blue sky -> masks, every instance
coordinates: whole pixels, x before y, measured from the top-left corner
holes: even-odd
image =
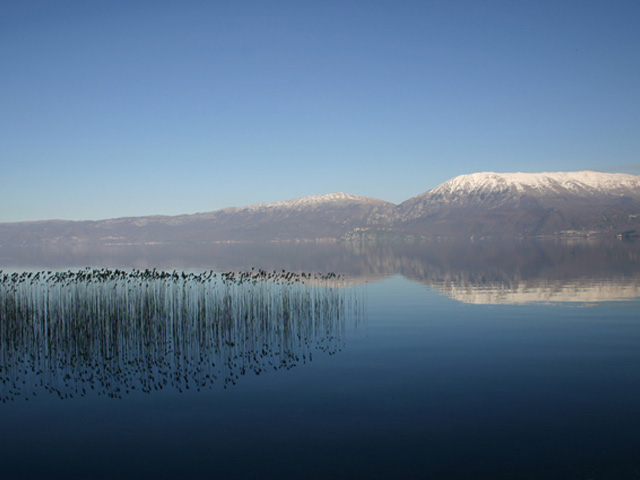
[[[640,1],[457,1],[304,1],[55,1],[0,1],[0,222],[46,219],[96,219],[139,215],[191,213],[339,191],[380,198],[398,203],[457,175],[481,171],[567,171],[587,169],[640,174]]]

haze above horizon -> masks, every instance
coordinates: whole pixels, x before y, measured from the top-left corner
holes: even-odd
[[[399,203],[458,175],[483,171],[526,172],[590,170],[640,174],[640,55],[639,4],[633,1],[445,2],[324,1],[234,2],[185,1],[81,2],[26,1],[0,3],[1,130],[0,222],[53,219],[94,219],[199,212],[343,191]]]

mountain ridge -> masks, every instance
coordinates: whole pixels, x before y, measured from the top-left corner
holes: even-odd
[[[577,172],[509,173],[483,172],[457,176],[419,195],[412,197],[397,205],[380,199],[341,192],[301,197],[289,200],[173,216],[161,215],[82,221],[49,220],[0,224],[0,245],[70,242],[75,243],[157,243],[192,242],[293,241],[350,238],[364,239],[368,236],[466,237],[470,238],[587,235],[631,235],[640,230],[640,176],[633,175],[581,171]]]

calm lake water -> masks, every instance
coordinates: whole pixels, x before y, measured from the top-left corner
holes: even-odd
[[[2,478],[415,478],[454,479],[640,479],[640,243],[578,240],[570,242],[440,243],[397,246],[328,244],[100,247],[0,249],[0,265],[7,280],[15,272],[74,272],[87,267],[111,269],[107,279],[87,278],[87,269],[80,279],[23,281],[18,289],[3,288],[0,330],[0,469]],[[257,281],[225,281],[220,271],[341,273],[339,278],[292,277]],[[158,271],[174,272],[176,276],[160,278]],[[127,270],[117,278],[114,269]]]

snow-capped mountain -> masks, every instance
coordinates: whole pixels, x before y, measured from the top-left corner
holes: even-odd
[[[469,193],[483,191],[489,191],[514,190],[519,192],[534,191],[542,194],[557,193],[567,190],[579,195],[587,195],[595,192],[604,193],[610,193],[614,191],[637,193],[640,186],[640,177],[627,174],[602,173],[593,171],[580,171],[576,172],[513,173],[506,173],[484,172],[458,176],[434,188],[430,193],[435,194],[448,194],[458,191],[465,191]]]
[[[21,245],[45,242],[86,243],[191,243],[265,241],[290,241],[346,238],[355,239],[384,238],[388,240],[407,236],[472,238],[577,235],[617,235],[632,236],[640,232],[640,176],[583,171],[544,173],[478,173],[456,177],[397,206],[382,200],[345,193],[308,196],[285,201],[232,208],[190,215],[141,217],[79,222],[65,221],[52,221],[0,224],[0,245]]]
[[[456,177],[425,193],[403,202],[398,209],[395,225],[406,230],[422,233],[433,232],[438,236],[497,236],[566,235],[622,232],[635,228],[640,222],[640,176],[581,171],[576,172],[528,173],[503,173],[485,172]]]
[[[640,176],[624,174],[615,174],[590,171],[573,172],[515,173],[502,173],[486,172],[462,175],[449,180],[429,191],[403,203],[405,209],[421,204],[436,205],[482,205],[495,206],[527,196],[536,198],[552,200],[576,198],[589,198],[595,196],[603,196],[640,198]]]
[[[343,193],[308,196],[285,201],[224,209],[219,211],[191,216],[190,221],[205,220],[227,239],[236,241],[262,239],[281,240],[332,238],[340,237],[354,228],[369,228],[388,223],[396,207],[391,203],[372,198]]]

